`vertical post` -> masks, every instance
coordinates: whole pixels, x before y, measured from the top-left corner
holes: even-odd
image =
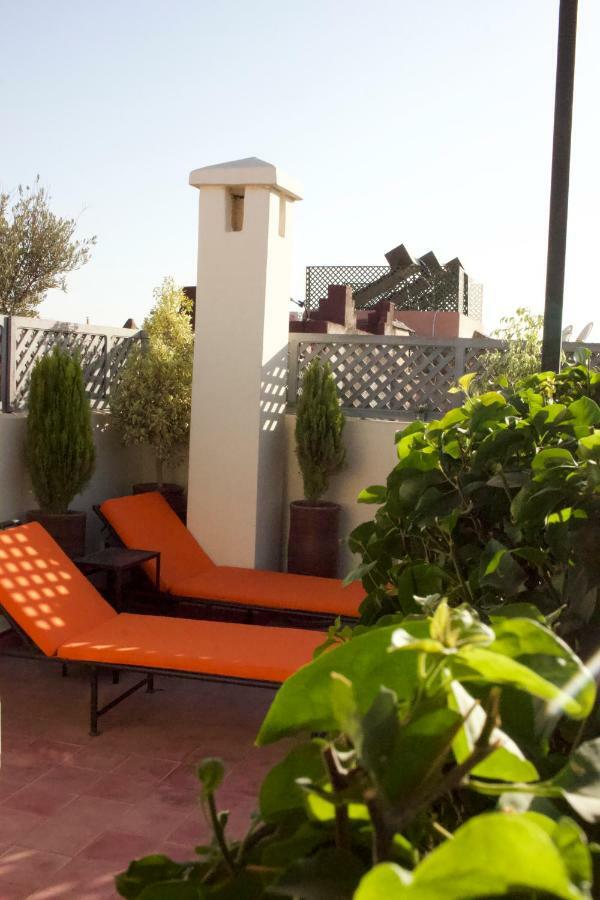
[[[281,529],[285,466],[285,416],[291,270],[291,222],[293,201],[300,199],[298,188],[274,166],[252,157],[192,171],[189,182],[200,190],[196,330],[190,437],[188,495],[188,527],[217,564],[276,570],[281,565]]]
[[[16,383],[16,360],[15,356],[16,334],[12,317],[5,316],[3,322],[0,351],[1,355],[1,362],[0,383],[2,411],[6,413],[13,413],[13,402],[15,397]]]
[[[561,0],[559,15],[552,164],[544,324],[542,351],[542,370],[560,371],[564,283],[567,229],[572,117],[576,44],[577,12],[578,0]]]

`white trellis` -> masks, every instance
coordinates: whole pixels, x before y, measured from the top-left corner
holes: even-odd
[[[143,333],[135,329],[101,327],[21,317],[7,317],[0,318],[1,339],[0,344],[0,383],[3,412],[20,411],[26,409],[32,369],[37,360],[52,350],[54,346],[59,346],[78,354],[81,362],[86,389],[92,408],[98,410],[108,408],[110,394],[118,380],[119,373],[134,342],[140,339]]]
[[[288,404],[293,406],[301,389],[303,372],[313,359],[318,358],[330,364],[339,391],[342,407],[347,414],[385,418],[395,418],[407,413],[442,413],[460,401],[460,396],[448,392],[461,375],[477,370],[480,357],[491,350],[504,348],[505,344],[499,340],[467,338],[439,339],[388,336],[300,334],[290,335],[289,355]],[[588,344],[594,366],[600,365],[600,344]],[[567,355],[581,348],[581,344],[566,343],[562,346]]]

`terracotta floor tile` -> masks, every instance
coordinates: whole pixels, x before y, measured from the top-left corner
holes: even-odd
[[[102,746],[101,738],[97,737],[93,744],[88,745],[81,748],[75,758],[73,764],[81,768],[86,768],[96,770],[102,772],[112,771],[128,757],[125,753],[111,749],[106,746]]]
[[[62,855],[15,845],[3,853],[0,859],[0,876],[11,883],[35,887],[43,886],[49,878],[70,861],[69,857]]]
[[[115,768],[115,773],[129,777],[137,781],[142,781],[150,783],[158,783],[175,771],[181,765],[178,761],[158,757],[137,755],[131,755]]]
[[[15,810],[0,806],[0,842],[5,843],[9,841],[11,845],[20,840],[35,827],[44,821],[45,817],[24,811]]]
[[[133,834],[154,837],[160,840],[167,837],[188,815],[187,807],[184,812],[179,808],[171,808],[159,802],[150,800],[143,804],[133,805],[118,819],[118,826],[123,830]]]
[[[75,756],[81,751],[81,745],[69,743],[48,739],[39,739],[34,741],[27,747],[27,753],[32,754],[37,758],[49,762],[55,765],[65,765],[74,762]]]
[[[60,813],[48,818],[26,834],[20,839],[23,845],[31,848],[63,854],[72,857],[95,839],[104,830],[105,824],[98,821],[90,823],[70,816],[65,819]]]
[[[184,818],[184,820],[167,836],[167,842],[179,844],[188,848],[188,854],[191,856],[195,845],[209,843],[211,839],[211,831],[200,810]]]
[[[103,798],[81,795],[73,800],[61,810],[60,815],[63,822],[69,824],[90,826],[99,825],[99,831],[106,829],[106,823],[118,822],[123,815],[131,808],[130,804],[107,798]]]
[[[127,832],[107,830],[88,845],[76,856],[88,859],[100,859],[107,860],[110,864],[121,865],[123,869],[131,860],[154,853],[161,842],[153,837],[132,834]]]
[[[46,772],[35,781],[35,787],[42,787],[59,785],[66,792],[76,795],[83,793],[92,788],[103,777],[101,773],[96,770],[76,767],[76,766],[67,765],[53,767]]]
[[[37,781],[22,788],[0,803],[0,810],[6,809],[18,810],[45,816],[51,816],[75,798],[75,794],[66,792],[60,783],[49,785],[38,786]]]
[[[147,782],[132,780],[129,776],[111,772],[104,775],[92,785],[84,789],[83,794],[87,796],[97,797],[131,803],[145,800],[155,788]]]
[[[97,860],[80,857],[76,857],[62,868],[52,877],[48,879],[45,885],[28,896],[27,900],[105,900],[118,897],[114,884],[114,876],[120,870],[117,865],[111,866],[104,860]]]
[[[88,683],[79,667],[72,667],[69,679],[61,679],[59,670],[39,663],[0,656],[0,689],[4,745],[0,770],[0,852],[24,851],[38,859],[38,871],[49,868],[43,884],[34,885],[11,881],[9,872],[0,877],[0,900],[106,900],[117,897],[113,876],[124,869],[131,859],[158,851],[180,860],[193,859],[194,845],[208,842],[210,833],[199,807],[195,768],[204,756],[217,756],[225,759],[228,775],[219,796],[219,807],[231,809],[230,834],[245,832],[256,801],[256,790],[267,769],[286,752],[281,747],[258,750],[252,744],[273,693],[253,689],[164,678],[156,679],[160,689],[153,696],[141,692],[114,709],[101,721],[102,735],[89,738],[87,717]],[[116,690],[105,677],[101,686],[102,703],[135,680],[127,676]],[[62,866],[54,873],[49,871],[59,858]],[[56,802],[61,806],[56,813],[50,812]],[[47,810],[46,816],[28,810]]]

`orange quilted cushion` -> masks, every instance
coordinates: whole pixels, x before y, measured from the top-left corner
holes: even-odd
[[[366,594],[359,581],[343,588],[341,580],[223,566],[214,566],[191,577],[181,576],[172,582],[170,590],[173,595],[192,598],[222,600],[236,603],[282,609],[297,610],[353,617],[358,616],[358,608]]]
[[[214,564],[164,498],[156,491],[107,500],[100,507],[102,513],[123,542],[128,548],[160,551],[161,590],[170,591],[173,580],[196,575]],[[143,564],[147,574],[154,579],[154,561]]]
[[[116,666],[138,666],[146,668],[158,668],[248,679],[282,682],[300,667],[311,660],[314,649],[325,640],[325,634],[306,630],[252,626],[240,624],[127,614],[121,614],[60,647],[58,655],[63,659],[105,663]]]
[[[0,604],[8,614],[48,657],[54,655],[58,647],[78,634],[116,618],[116,613],[64,553],[40,523],[32,523],[0,531]]]

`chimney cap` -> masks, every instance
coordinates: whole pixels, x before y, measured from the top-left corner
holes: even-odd
[[[249,157],[241,159],[229,161],[196,169],[191,172],[189,180],[190,185],[199,188],[206,186],[261,186],[268,187],[294,200],[302,199],[300,185],[274,165],[256,157]]]

